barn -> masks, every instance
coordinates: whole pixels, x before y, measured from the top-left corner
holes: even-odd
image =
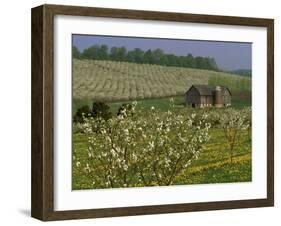
[[[227,87],[223,86],[200,85],[192,85],[185,94],[185,102],[186,106],[203,108],[204,107],[224,107],[231,106],[231,97],[232,95],[230,91]]]

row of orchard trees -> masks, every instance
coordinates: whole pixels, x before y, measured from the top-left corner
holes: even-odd
[[[251,125],[251,110],[247,108],[240,110],[230,108],[223,111],[205,111],[187,114],[183,111],[181,112],[174,110],[163,112],[158,111],[153,107],[148,111],[135,110],[136,102],[131,105],[125,105],[119,109],[118,117],[103,117],[101,113],[99,117],[85,117],[81,127],[88,140],[88,158],[86,162],[76,162],[75,169],[84,173],[87,177],[92,179],[93,188],[127,187],[169,185],[173,184],[177,177],[183,173],[189,167],[192,162],[198,158],[202,150],[203,144],[209,140],[209,130],[212,126],[221,128],[225,135],[224,143],[228,145],[227,151],[230,153],[230,160],[232,161],[236,146],[238,144],[243,130],[249,129]]]
[[[211,85],[221,85],[226,86],[233,92],[247,91],[251,91],[251,78],[244,76],[246,77],[238,76],[225,76],[217,75],[213,75],[209,77],[208,83]]]
[[[216,62],[214,58],[206,57],[193,57],[190,53],[185,56],[177,56],[173,54],[167,54],[161,49],[157,49],[153,50],[149,49],[145,51],[139,48],[134,49],[129,51],[124,47],[113,47],[109,49],[107,45],[94,45],[90,47],[83,50],[81,53],[76,46],[73,46],[72,52],[74,58],[83,59],[106,60],[126,62],[131,62],[145,64],[154,64],[168,66],[175,66],[180,67],[195,68],[213,70],[218,70]]]
[[[92,60],[73,60],[73,94],[75,99],[91,98],[102,101],[115,101],[132,100],[148,98],[155,98],[179,95],[183,95],[186,91],[193,83],[198,84],[208,84],[209,71],[176,67],[166,67],[159,65],[140,64],[134,63],[112,61]],[[219,72],[212,72],[214,73],[223,74]]]

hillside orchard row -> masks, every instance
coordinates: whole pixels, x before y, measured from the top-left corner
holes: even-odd
[[[125,62],[121,62],[94,60],[83,60],[73,59],[73,95],[74,99],[78,99],[89,98],[104,101],[121,101],[141,99],[165,97],[170,96],[183,95],[192,84],[222,83],[219,85],[227,85],[236,90],[242,89],[249,90],[251,89],[251,79],[243,77],[219,72],[195,69],[176,67],[169,67],[157,65],[131,63]]]

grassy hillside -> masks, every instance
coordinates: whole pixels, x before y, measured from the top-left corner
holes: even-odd
[[[146,99],[149,98],[154,98],[183,95],[192,84],[208,84],[227,85],[232,90],[238,91],[243,90],[251,90],[251,79],[240,76],[219,72],[204,70],[175,67],[170,67],[155,65],[130,63],[124,62],[103,61],[91,60],[81,60],[73,59],[73,94],[74,100],[85,100],[83,99],[99,100],[111,102]]]

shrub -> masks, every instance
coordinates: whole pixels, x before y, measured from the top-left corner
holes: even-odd
[[[133,114],[134,108],[132,104],[124,103],[126,104],[122,104],[122,106],[118,109],[117,116],[123,116],[124,118],[128,116],[133,116]]]
[[[91,116],[94,118],[98,118],[98,117],[102,118],[106,120],[110,119],[112,117],[112,113],[110,111],[110,107],[106,104],[103,102],[94,102],[92,106],[92,112]]]
[[[75,122],[83,123],[85,120],[85,118],[87,118],[91,116],[91,110],[89,106],[87,105],[85,105],[83,106],[77,110],[77,111],[73,119],[74,123]]]

